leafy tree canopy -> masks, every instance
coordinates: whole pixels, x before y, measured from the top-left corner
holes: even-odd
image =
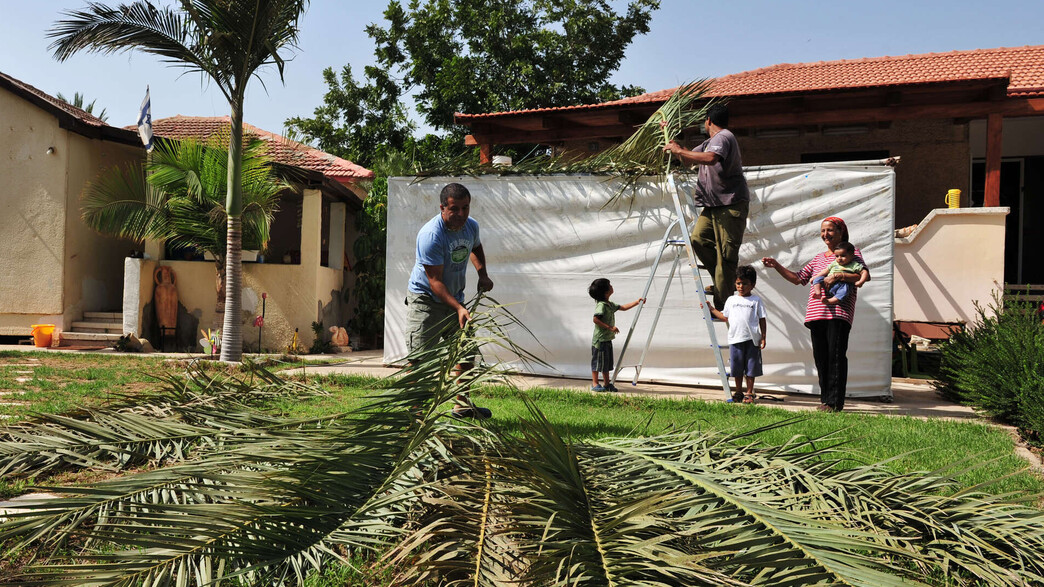
[[[401,73],[403,87],[416,90],[417,107],[427,124],[437,129],[451,129],[454,112],[472,113],[560,106],[614,99],[642,92],[638,87],[616,87],[607,80],[619,66],[634,36],[648,32],[652,12],[659,7],[659,0],[631,0],[623,14],[618,14],[607,0],[458,0],[413,0],[406,9],[399,0],[392,0],[385,12],[386,26],[370,25],[366,31],[377,43],[378,64],[386,70]]]
[[[414,128],[401,101],[401,91],[396,82],[389,77],[386,71],[372,66],[364,68],[366,84],[356,83],[350,65],[345,65],[338,76],[332,68],[326,68],[322,74],[328,89],[322,105],[315,109],[313,118],[296,117],[287,121],[287,126],[292,130],[303,135],[321,150],[350,160],[365,167],[371,168],[381,157],[381,153],[403,149],[409,139]]]
[[[609,84],[608,78],[619,66],[634,36],[648,32],[652,11],[659,7],[659,0],[632,0],[623,14],[617,14],[606,0],[571,0],[566,2],[486,0],[413,0],[406,9],[399,0],[391,0],[385,13],[386,26],[370,25],[366,30],[376,44],[377,65],[366,67],[359,82],[348,65],[342,68],[339,77],[331,67],[323,72],[328,91],[312,118],[291,118],[286,124],[322,149],[370,168],[391,151],[402,151],[425,168],[461,154],[461,132],[451,124],[454,112],[477,112],[565,105],[614,99],[643,92],[642,88]],[[419,113],[430,127],[448,133],[414,138],[415,128],[402,104],[403,95],[413,90]]]

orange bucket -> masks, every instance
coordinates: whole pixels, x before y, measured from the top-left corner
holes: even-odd
[[[45,348],[51,346],[52,335],[55,328],[55,324],[40,324],[31,326],[32,330],[31,333],[34,339],[34,345],[37,347],[41,347]]]

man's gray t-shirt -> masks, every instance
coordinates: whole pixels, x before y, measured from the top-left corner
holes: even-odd
[[[704,207],[726,206],[749,200],[749,192],[742,168],[742,161],[737,140],[729,129],[723,129],[693,150],[697,152],[710,152],[719,155],[714,164],[699,166],[694,201],[697,206]]]

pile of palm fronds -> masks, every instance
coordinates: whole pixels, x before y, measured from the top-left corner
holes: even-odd
[[[8,477],[53,470],[56,459],[65,467],[121,466],[128,457],[157,468],[86,486],[55,488],[64,497],[26,505],[0,527],[5,546],[38,552],[36,564],[12,582],[38,580],[50,584],[145,585],[260,584],[297,584],[308,571],[365,550],[394,574],[393,584],[649,585],[964,584],[1020,585],[1044,582],[1044,513],[1010,496],[992,496],[976,487],[959,491],[951,480],[935,474],[896,475],[880,465],[846,466],[832,438],[798,439],[779,447],[752,444],[748,434],[677,432],[653,437],[579,441],[563,438],[532,404],[517,436],[443,417],[450,401],[464,389],[498,378],[497,370],[486,364],[459,376],[452,368],[484,344],[502,344],[526,356],[504,335],[521,326],[508,314],[489,308],[475,311],[472,327],[428,352],[412,356],[414,363],[362,411],[297,422],[259,412],[243,381],[174,377],[136,408],[130,400],[116,408],[24,424],[2,444]],[[264,374],[259,386],[263,393],[318,393]]]
[[[666,143],[679,137],[684,130],[698,125],[705,120],[707,111],[714,101],[706,101],[696,108],[696,103],[704,99],[709,83],[702,80],[680,86],[660,108],[644,123],[636,127],[635,132],[624,142],[588,158],[580,159],[567,154],[559,156],[537,156],[506,166],[479,163],[472,154],[466,154],[420,172],[419,177],[425,177],[493,174],[506,175],[594,174],[623,179],[626,186],[631,187],[643,176],[665,176],[671,169],[671,155],[663,150]]]

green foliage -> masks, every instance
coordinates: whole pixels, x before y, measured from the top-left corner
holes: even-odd
[[[294,117],[288,120],[287,126],[300,133],[322,150],[369,168],[385,153],[405,148],[413,130],[402,101],[399,87],[389,77],[387,71],[370,66],[365,68],[366,85],[361,85],[354,80],[350,65],[344,65],[339,79],[332,68],[326,68],[322,74],[328,89],[323,98],[323,104],[315,109],[313,118]]]
[[[944,394],[976,407],[1006,422],[1022,428],[1033,438],[1044,432],[1044,329],[1032,303],[1015,301],[1003,302],[996,293],[993,301],[986,309],[976,303],[977,315],[975,322],[962,331],[954,334],[941,348],[941,363],[936,385]]]
[[[625,13],[619,14],[608,0],[571,0],[567,2],[484,0],[449,2],[438,0],[416,0],[404,7],[401,1],[392,0],[384,13],[386,26],[371,25],[366,29],[377,45],[376,54],[380,68],[401,75],[403,88],[416,90],[417,107],[427,124],[437,129],[451,129],[455,112],[472,113],[570,105],[608,100],[642,92],[640,88],[614,86],[607,81],[619,66],[634,37],[648,32],[651,13],[659,7],[659,0],[633,0],[627,3]]]
[[[385,12],[386,26],[370,25],[366,31],[376,44],[377,65],[364,68],[363,79],[357,82],[350,67],[345,65],[338,76],[331,67],[322,72],[328,90],[312,118],[289,118],[286,126],[323,150],[370,168],[392,151],[406,152],[423,168],[441,165],[448,159],[464,155],[477,161],[476,149],[463,147],[464,131],[452,123],[453,112],[475,112],[557,106],[603,101],[643,93],[642,88],[612,85],[607,80],[619,66],[625,50],[636,35],[648,33],[651,13],[659,7],[659,0],[631,0],[624,14],[617,14],[607,0],[575,0],[568,2],[485,0],[449,3],[432,0],[404,4],[393,0]],[[428,125],[444,134],[413,137],[414,126],[401,103],[405,93],[416,88],[416,106]],[[506,148],[516,161],[531,151],[532,147]]]
[[[55,58],[62,62],[80,51],[107,53],[138,51],[154,55],[174,66],[198,73],[221,91],[230,108],[230,136],[228,154],[229,177],[225,205],[228,221],[235,227],[227,233],[228,280],[235,285],[227,289],[224,335],[221,356],[222,361],[238,361],[242,354],[241,293],[242,273],[239,222],[244,212],[241,176],[244,102],[248,84],[263,65],[275,65],[282,81],[285,62],[284,51],[294,46],[298,36],[298,24],[308,0],[181,0],[176,8],[161,6],[146,0],[139,0],[114,7],[91,1],[81,10],[66,10],[48,33]]]
[[[93,111],[97,100],[93,100],[89,103],[86,103],[85,96],[79,92],[74,92],[74,96],[71,100],[66,97],[60,91],[56,95],[57,99],[83,110],[89,114],[97,116],[101,121],[108,121],[107,110],[103,107],[100,112],[96,114]]]
[[[103,234],[137,240],[154,239],[167,241],[173,249],[186,249],[201,253],[208,252],[214,256],[222,289],[226,279],[225,266],[227,230],[226,197],[228,174],[228,134],[216,136],[206,143],[190,140],[176,141],[158,140],[144,175],[137,163],[105,170],[86,187],[81,199],[81,217],[87,225]],[[241,169],[241,190],[243,194],[242,241],[249,248],[263,249],[267,245],[271,223],[278,206],[280,193],[291,186],[278,177],[264,151],[263,141],[250,142],[243,150]],[[218,292],[219,302],[225,298],[223,289]]]
[[[355,286],[353,290],[356,305],[351,323],[352,329],[366,339],[372,338],[383,331],[384,325],[386,236],[387,224],[387,176],[378,176],[374,181],[367,197],[364,201],[361,213],[357,214],[355,219],[358,236],[352,247],[356,261],[353,268],[356,274]]]
[[[314,338],[311,346],[309,350],[310,354],[324,354],[330,352],[332,345],[330,341],[326,339],[326,334],[324,326],[321,321],[313,321],[310,326],[313,332]]]

